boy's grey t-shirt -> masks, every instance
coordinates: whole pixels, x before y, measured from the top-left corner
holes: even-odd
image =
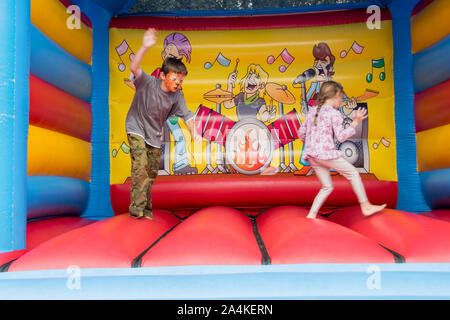
[[[127,134],[135,134],[142,137],[146,143],[154,147],[160,148],[165,141],[164,132],[164,125],[169,116],[175,115],[181,117],[185,122],[193,118],[194,114],[187,108],[182,91],[172,92],[167,93],[162,90],[160,86],[160,80],[147,74],[141,69],[141,74],[134,82],[136,88],[136,92],[132,102],[125,121]]]

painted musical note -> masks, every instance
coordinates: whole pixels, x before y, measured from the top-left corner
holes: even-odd
[[[273,64],[280,56],[284,62],[285,64],[286,62],[287,66],[283,65],[280,66],[279,69],[280,72],[284,73],[287,69],[295,59],[288,51],[286,48],[275,58],[273,55],[268,56],[267,59],[267,63],[269,64]]]
[[[384,58],[379,58],[381,59],[372,59],[371,65],[372,63],[372,69],[370,74],[369,72],[366,76],[366,80],[369,84],[370,83],[373,81],[373,70],[374,68],[379,69],[383,69],[383,71],[381,71],[379,75],[379,79],[382,81],[384,81],[386,77],[385,70],[385,63]]]
[[[386,147],[387,149],[390,146],[391,142],[386,139],[383,136],[378,143],[373,143],[373,145],[372,145],[374,149],[378,149],[378,148],[380,144],[380,143]]]
[[[348,52],[352,51],[356,53],[357,54],[361,54],[364,48],[364,47],[360,45],[355,41],[354,41],[351,47],[347,50],[342,50],[339,57],[344,58],[347,56]]]
[[[122,61],[122,56],[130,49],[131,52],[129,56],[130,61],[133,60],[133,59],[135,55],[133,51],[126,41],[127,40],[123,40],[121,44],[115,48],[121,62],[121,63],[118,64],[118,68],[121,72],[125,71],[126,67],[126,66],[123,60]]]
[[[118,152],[118,151],[122,150],[125,154],[129,154],[130,150],[130,147],[124,142],[122,142],[121,146],[117,149],[119,150],[113,149],[112,152],[112,157],[115,158],[117,156]]]
[[[213,62],[207,62],[204,64],[204,68],[207,69],[209,69],[217,62],[221,65],[225,67],[228,67],[231,61],[230,59],[226,58],[223,54],[219,52],[219,53]]]

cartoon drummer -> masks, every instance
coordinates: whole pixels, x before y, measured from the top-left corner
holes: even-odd
[[[315,73],[314,77],[314,81],[312,81],[309,88],[301,102],[302,108],[306,114],[309,106],[318,106],[318,97],[321,85],[323,83],[332,79],[335,73],[333,70],[334,68],[335,57],[332,53],[327,43],[321,42],[313,46],[313,54],[314,60],[313,69]],[[351,113],[357,106],[357,101],[353,96],[350,100],[344,91],[343,103],[344,101],[345,103],[339,110],[347,115]],[[303,148],[300,160],[300,164],[304,165],[302,169],[294,172],[295,175],[305,175],[309,172],[311,168],[308,162],[303,159]]]
[[[247,73],[240,81],[240,92],[230,100],[223,102],[224,107],[228,109],[236,107],[236,111],[238,120],[242,120],[248,118],[260,119],[263,122],[268,122],[272,120],[276,117],[276,106],[267,106],[264,97],[266,93],[265,89],[268,79],[268,74],[259,64],[250,64],[247,69]],[[227,87],[226,91],[232,93],[237,77],[237,71],[235,70],[229,74],[227,81]]]
[[[269,122],[276,117],[276,106],[267,105],[264,98],[266,94],[266,85],[268,82],[268,74],[259,64],[250,64],[247,68],[247,73],[240,81],[240,92],[230,100],[224,101],[223,106],[229,109],[235,106],[238,120],[251,119],[258,119],[263,122]],[[232,95],[237,76],[237,72],[236,69],[229,74],[227,81],[227,89]],[[276,173],[276,169],[269,165],[261,174],[272,174]]]

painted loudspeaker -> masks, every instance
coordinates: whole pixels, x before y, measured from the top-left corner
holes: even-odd
[[[362,121],[362,122],[356,129],[356,133],[346,141],[342,142],[335,140],[335,144],[338,149],[342,151],[342,157],[348,161],[357,168],[358,172],[363,173],[369,173],[369,153],[367,140],[368,134],[368,117]],[[348,127],[353,121],[352,115],[354,111],[346,116],[344,113],[344,128]],[[358,103],[356,109],[361,108],[367,109],[367,103]]]

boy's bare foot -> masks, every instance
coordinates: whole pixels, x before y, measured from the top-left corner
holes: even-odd
[[[318,214],[312,214],[310,213],[305,217],[311,219],[315,219],[317,215]]]
[[[382,210],[386,207],[386,204],[380,205],[375,205],[368,203],[364,203],[366,204],[361,204],[361,209],[364,216],[370,216]]]

